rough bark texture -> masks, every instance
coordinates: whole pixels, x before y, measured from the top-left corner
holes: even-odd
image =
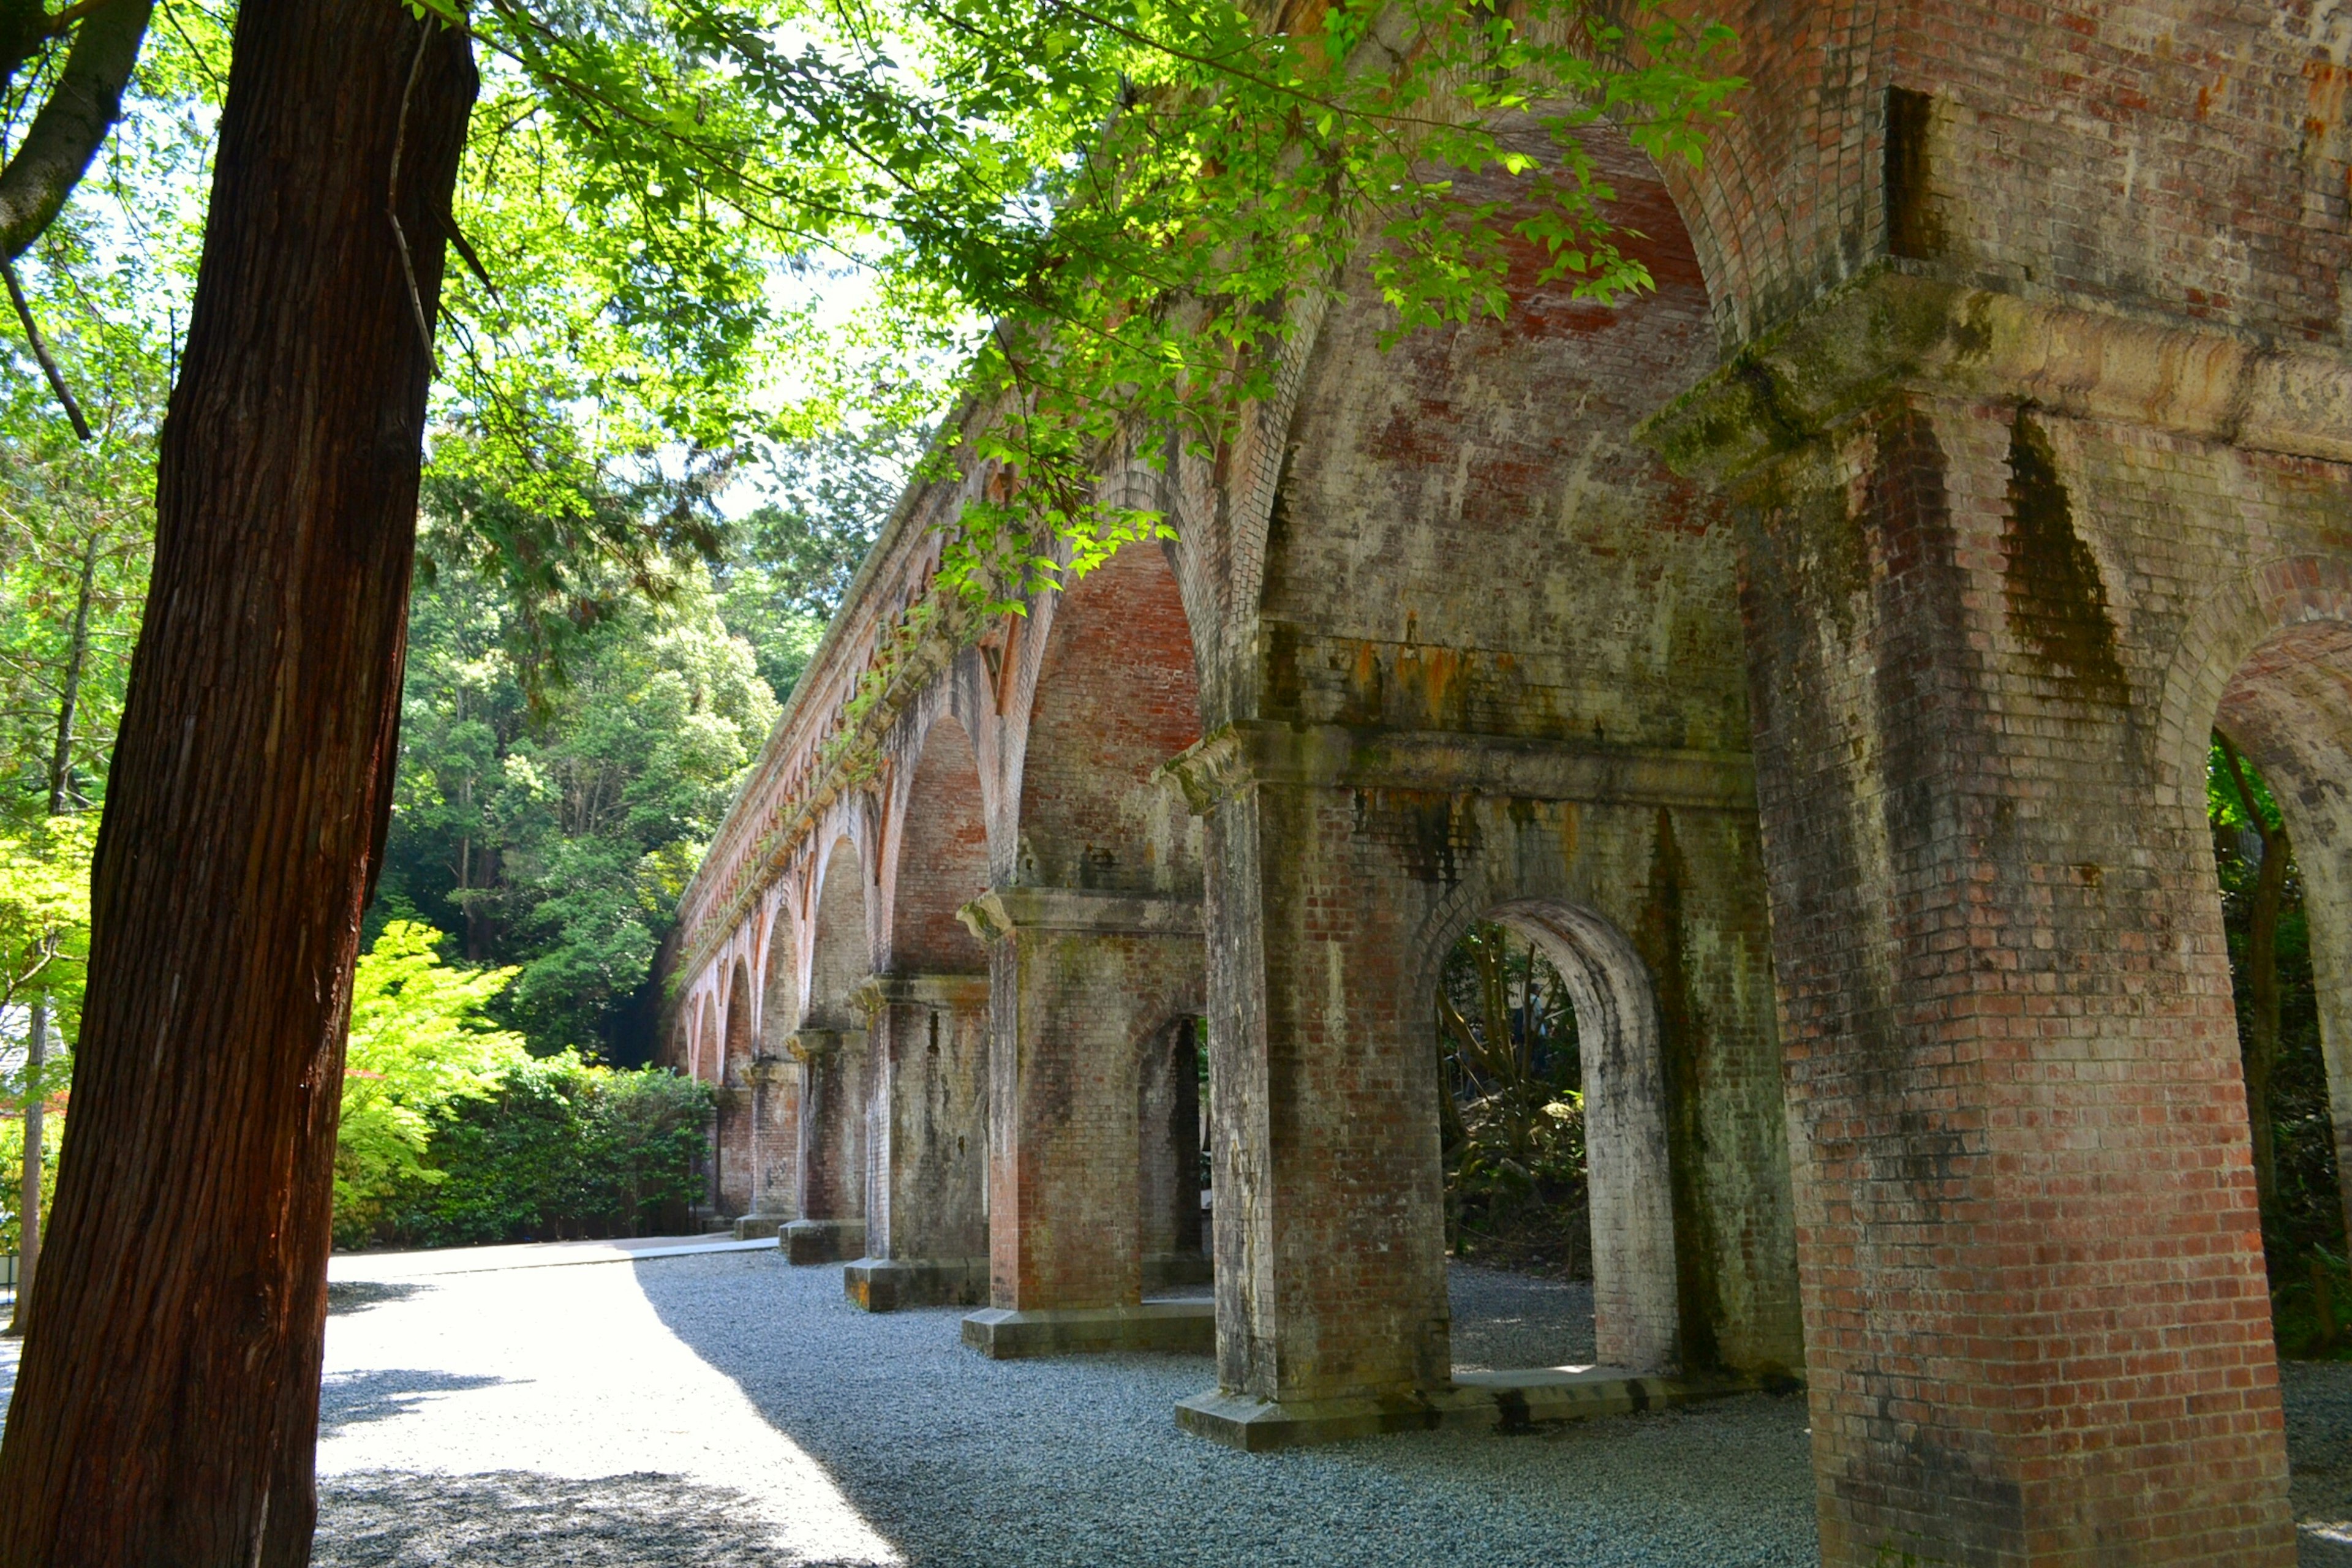
[[[48,1254],[0,1465],[0,1564],[238,1564],[305,1562],[314,1513],[312,1467],[339,1085],[358,927],[383,830],[394,752],[428,364],[386,207],[399,139],[397,200],[425,311],[436,302],[442,245],[429,215],[450,193],[476,80],[463,37],[422,25],[394,0],[247,0],[240,12],[196,305],[162,447],[154,579],[111,776],[93,880],[94,952],[73,1089],[75,1137],[64,1159]]]

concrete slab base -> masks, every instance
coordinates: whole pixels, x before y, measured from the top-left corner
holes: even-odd
[[[1662,1376],[1595,1366],[1462,1373],[1448,1389],[1417,1394],[1281,1403],[1212,1391],[1177,1403],[1176,1424],[1186,1432],[1247,1451],[1305,1446],[1392,1432],[1445,1429],[1525,1433],[1597,1417],[1628,1414],[1762,1390],[1759,1381],[1739,1375]]]
[[[992,1359],[1013,1359],[1115,1351],[1139,1351],[1206,1354],[1214,1353],[1214,1304],[1206,1300],[1158,1302],[1119,1308],[1022,1310],[990,1309],[969,1314],[961,1321],[964,1343]]]
[[[779,1228],[779,1246],[788,1262],[798,1265],[826,1263],[860,1257],[865,1248],[865,1226],[862,1220],[803,1220],[791,1221]]]
[[[755,1240],[776,1237],[787,1220],[783,1215],[753,1214],[739,1217],[732,1222],[732,1237],[739,1241]]]
[[[845,1293],[853,1303],[874,1313],[922,1305],[972,1305],[986,1300],[989,1289],[989,1262],[985,1258],[936,1260],[906,1260],[861,1258],[846,1265],[844,1271]]]

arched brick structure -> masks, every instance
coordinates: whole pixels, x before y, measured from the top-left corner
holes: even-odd
[[[990,1310],[967,1320],[967,1340],[994,1356],[1115,1344],[1204,1343],[1210,1319],[1197,1308],[1147,1309],[1141,1161],[1142,1064],[1148,1045],[1201,1010],[1203,957],[1200,937],[1201,833],[1180,802],[1154,782],[1158,767],[1200,737],[1199,688],[1185,608],[1164,550],[1139,542],[1035,608],[1003,672],[1011,675],[995,888],[969,914],[989,943],[992,1016],[991,1048]]]
[[[884,851],[886,963],[870,984],[875,1064],[873,1183],[869,1195],[866,1257],[851,1265],[844,1278],[851,1297],[870,1310],[921,1302],[980,1303],[986,1292],[988,956],[958,911],[986,890],[990,880],[986,815],[976,750],[966,728],[952,711],[940,710],[924,727],[915,763],[893,794]]]
[[[2352,433],[2346,306],[2348,21],[2333,5],[1751,4],[1709,6],[1739,31],[1744,92],[1702,167],[1654,171],[1609,133],[1593,142],[1660,288],[1607,309],[1519,280],[1513,317],[1375,347],[1384,319],[1360,274],[1290,300],[1277,391],[1217,453],[1111,464],[1105,490],[1166,511],[1178,613],[1053,627],[1087,591],[919,659],[872,714],[847,704],[985,467],[907,497],[682,905],[677,994],[703,1060],[722,976],[771,889],[804,900],[840,823],[882,814],[935,711],[952,710],[974,744],[992,864],[992,1247],[1000,1293],[1129,1302],[1128,1247],[1071,1245],[1070,1216],[1118,1235],[1083,1140],[1019,1069],[1114,996],[1098,1047],[1123,1064],[1187,1005],[1172,975],[1111,963],[1150,921],[1206,928],[1221,1387],[1187,1421],[1246,1443],[1456,1419],[1433,1271],[1381,1250],[1435,1220],[1426,1183],[1396,1162],[1434,946],[1476,911],[1513,904],[1590,910],[1622,933],[1654,981],[1666,1092],[1682,1359],[1754,1377],[1803,1363],[1826,1562],[2284,1563],[2293,1561],[2281,1422],[2200,773],[2210,725],[2237,735],[2279,785],[2308,879],[2334,1088],[2349,1092],[2342,797],[2352,742],[2340,678]],[[1134,788],[1133,758],[1061,747],[1135,712],[1085,701],[1101,673],[1143,665],[1181,622],[1204,733],[1165,774],[1199,815],[1200,850]],[[1100,1100],[1133,1171],[1139,1086]],[[1085,984],[1055,990],[1046,957],[1076,945]]]

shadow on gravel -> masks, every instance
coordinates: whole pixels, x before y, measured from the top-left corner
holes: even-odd
[[[378,1281],[330,1281],[327,1289],[329,1316],[347,1314],[390,1303],[403,1301],[437,1287],[419,1283]]]
[[[451,1563],[642,1568],[654,1564],[714,1568],[808,1562],[777,1550],[752,1501],[740,1493],[651,1472],[577,1480],[518,1471],[454,1476],[385,1470],[353,1473],[321,1482],[321,1511],[333,1513],[334,1529],[319,1534],[311,1561],[327,1568],[415,1568]]]
[[[490,1376],[456,1374],[423,1369],[386,1369],[366,1373],[329,1376],[321,1385],[320,1436],[328,1437],[348,1426],[383,1420],[411,1413],[424,1397],[497,1385],[512,1380]]]

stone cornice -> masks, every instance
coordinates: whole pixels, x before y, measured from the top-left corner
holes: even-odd
[[[863,1012],[878,1012],[882,1006],[896,1004],[944,1006],[953,1008],[985,1007],[990,994],[990,978],[986,973],[890,973],[871,975],[858,989],[856,999]]]
[[[1608,804],[1655,804],[1685,808],[1754,811],[1754,767],[1747,754],[1556,740],[1532,740],[1449,731],[1412,731],[1238,720],[1208,736],[1159,769],[1159,779],[1180,793],[1193,815],[1204,815],[1249,784],[1271,784],[1392,790]]]
[[[1198,900],[1126,891],[1029,887],[997,889],[963,906],[958,917],[984,943],[1023,930],[1052,930],[1142,934],[1201,935],[1203,926]]]
[[[2216,325],[2125,316],[2074,303],[2039,300],[1920,276],[1890,262],[1871,270],[1739,352],[1730,362],[1645,423],[1639,436],[1679,472],[1720,485],[1814,440],[1902,386],[2031,403],[2065,416],[2138,424],[2181,435],[2298,457],[2352,461],[2352,362],[2337,353],[2266,343]]]

